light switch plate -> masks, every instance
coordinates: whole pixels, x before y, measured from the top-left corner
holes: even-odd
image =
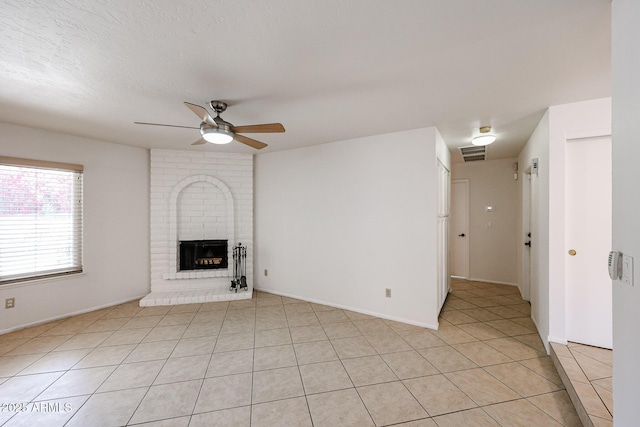
[[[623,255],[622,266],[622,282],[628,285],[633,286],[634,284],[634,280],[633,275],[634,277],[633,266],[633,257],[625,255]]]

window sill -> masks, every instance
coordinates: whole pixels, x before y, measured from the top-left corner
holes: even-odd
[[[87,273],[83,272],[73,273],[63,275],[41,278],[36,278],[28,280],[17,282],[5,284],[0,284],[0,291],[8,289],[20,288],[25,287],[43,284],[43,283],[63,280],[74,279],[85,275]]]

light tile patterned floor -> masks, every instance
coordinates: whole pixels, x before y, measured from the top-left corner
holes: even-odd
[[[0,426],[116,426],[123,425],[170,426],[413,426],[577,426],[581,424],[550,358],[546,356],[531,319],[529,305],[520,299],[517,288],[501,285],[460,281],[454,283],[440,318],[441,328],[435,331],[257,291],[252,300],[142,308],[133,302],[0,336],[0,402],[6,405],[0,413]]]
[[[613,423],[612,374],[613,354],[611,350],[570,342],[567,346],[556,343],[551,343],[552,357],[569,394],[584,425],[589,426],[612,427]]]

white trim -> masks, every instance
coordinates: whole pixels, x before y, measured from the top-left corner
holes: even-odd
[[[470,224],[471,220],[470,215],[470,189],[471,187],[469,178],[462,178],[460,179],[451,179],[450,184],[451,191],[450,192],[450,200],[453,200],[453,190],[454,184],[464,184],[466,200],[465,200],[464,225],[465,233],[467,234],[466,247],[465,270],[467,277],[457,276],[455,277],[461,277],[468,279],[471,269],[471,252],[469,236],[470,232]],[[450,235],[449,237],[450,243],[453,236],[451,234],[451,228],[453,228],[453,222],[450,222]],[[451,209],[449,207],[450,213],[449,218],[453,217]],[[449,274],[453,269],[450,265],[449,270]],[[453,253],[452,248],[450,245],[449,251]],[[453,256],[451,256],[452,259],[450,264],[453,264]],[[460,214],[456,214],[457,217]]]
[[[142,299],[146,294],[144,294],[139,296],[119,301],[106,304],[85,309],[49,318],[7,329],[0,330],[0,336],[4,334],[47,323],[54,321],[59,320],[78,315],[102,309],[115,306],[129,302]]]
[[[324,305],[368,315],[398,322],[426,328],[434,330],[438,330],[439,326],[439,323],[433,324],[418,322],[407,319],[400,318],[370,311],[332,303],[285,293],[273,290],[269,290],[254,286],[254,291],[258,291],[296,299],[303,301]]]
[[[521,264],[518,273],[520,283],[518,285],[522,299],[531,302],[531,276],[532,256],[531,247],[524,247],[524,243],[531,240],[532,232],[534,235],[536,231],[532,231],[532,194],[531,167],[530,165],[522,176],[528,178],[522,180],[521,187],[521,219],[520,229],[522,241],[518,251],[521,256]]]
[[[489,280],[474,278],[467,278],[468,281],[472,281],[486,283],[500,284],[501,285],[518,286],[518,284],[510,282],[505,282],[493,280]]]
[[[60,170],[76,172],[83,172],[83,165],[67,163],[55,162],[51,161],[21,158],[0,156],[0,164],[11,166],[19,166],[33,168],[56,170]]]
[[[552,336],[549,336],[548,339],[549,342],[560,343],[558,344],[568,345],[568,341],[566,339]]]
[[[39,278],[35,278],[28,280],[4,284],[0,284],[0,290],[4,290],[9,289],[26,287],[34,285],[38,285],[47,282],[63,280],[81,277],[86,274],[86,270],[81,272],[67,274],[63,274],[47,277]]]
[[[593,130],[578,132],[565,133],[565,140],[587,139],[592,138],[606,137],[610,137],[612,133],[611,128],[605,129]]]

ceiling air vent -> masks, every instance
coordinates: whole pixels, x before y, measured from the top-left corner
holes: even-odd
[[[464,162],[477,161],[486,160],[486,146],[476,146],[472,145],[472,146],[459,147],[460,152],[463,158]]]

